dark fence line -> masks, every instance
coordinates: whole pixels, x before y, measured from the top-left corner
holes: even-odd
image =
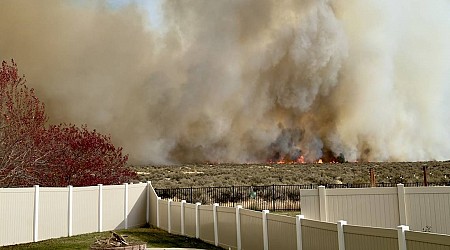
[[[210,204],[217,203],[221,206],[234,207],[241,204],[244,208],[255,210],[288,211],[300,211],[300,189],[316,189],[321,185],[329,189],[338,188],[371,188],[371,183],[347,183],[347,184],[316,184],[294,185],[279,185],[257,186],[239,186],[217,187],[194,187],[182,188],[160,189],[155,189],[157,195],[163,199],[171,199],[177,202],[184,200],[189,203],[193,203]],[[376,187],[396,187],[397,183],[377,183]],[[417,182],[415,183],[404,183],[405,187],[421,187],[424,183]],[[450,186],[450,183],[428,183],[428,186]]]

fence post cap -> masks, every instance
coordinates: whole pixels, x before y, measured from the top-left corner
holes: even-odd
[[[97,184],[97,186],[103,186],[103,184]]]
[[[197,206],[200,206],[201,204],[202,203],[198,202],[194,204]]]
[[[161,200],[161,197],[157,197],[157,200]]]
[[[405,185],[401,183],[399,183],[398,182],[397,187],[401,187]]]
[[[337,220],[337,224],[342,225],[347,225],[347,221],[343,220],[339,220],[338,222]]]
[[[236,205],[236,208],[241,209],[244,207],[241,205]]]
[[[219,206],[219,203],[214,203],[213,206]]]
[[[270,213],[270,211],[268,210],[262,210],[262,213]]]
[[[300,214],[301,215],[296,215],[296,218],[299,219],[303,219],[306,217],[304,215]]]
[[[182,200],[181,203],[186,203],[186,200]]]
[[[172,199],[168,199],[168,202],[172,202],[173,200]]]
[[[406,231],[409,230],[409,226],[405,225],[401,225],[397,226],[397,229],[402,231]]]

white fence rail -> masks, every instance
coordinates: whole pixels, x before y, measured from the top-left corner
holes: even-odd
[[[420,231],[424,225],[430,225],[425,229],[443,231],[447,230],[446,224],[450,224],[449,203],[450,188],[405,188],[401,186],[394,188],[348,189],[330,190],[320,189],[302,191],[302,214],[295,217],[272,214],[265,210],[261,212],[244,209],[240,207],[232,208],[213,205],[190,204],[183,202],[175,202],[158,198],[150,183],[109,186],[50,188],[41,187],[0,189],[0,245],[8,245],[92,232],[140,226],[148,222],[172,233],[199,238],[209,243],[229,249],[363,249],[450,249],[450,236]],[[395,226],[404,220],[414,231],[409,231],[407,226]]]
[[[108,186],[80,187],[55,188],[34,186],[34,188],[0,188],[0,246],[16,244],[87,233],[141,226],[146,224],[147,204],[147,183],[143,184],[129,184]]]

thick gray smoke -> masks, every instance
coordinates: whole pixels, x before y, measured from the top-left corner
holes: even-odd
[[[125,148],[134,163],[202,162],[262,162],[274,158],[294,158],[302,156],[307,161],[316,161],[329,151],[336,156],[342,153],[347,160],[392,161],[446,159],[450,157],[450,12],[450,0],[423,1],[419,0],[282,0],[276,1],[254,0],[184,0],[165,1],[162,8],[164,19],[161,27],[150,26],[146,13],[135,4],[113,9],[103,2],[46,0],[1,0],[0,5],[0,59],[5,60],[13,58],[46,105],[51,122],[69,122],[88,125],[112,136],[114,141]]]

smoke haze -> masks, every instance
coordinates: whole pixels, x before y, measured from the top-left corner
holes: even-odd
[[[347,160],[393,161],[442,160],[450,158],[450,12],[450,0],[421,1],[417,0],[282,0],[276,1],[254,0],[224,1],[190,0],[162,1],[163,20],[162,27],[151,26],[146,12],[137,3],[111,9],[105,2],[2,0],[0,4],[0,59],[7,60],[13,58],[45,104],[51,123],[67,122],[86,125],[112,136],[114,142],[129,152],[132,163],[217,162],[261,162],[280,157],[298,158],[301,154],[306,161],[315,161],[329,153],[336,156],[342,153]]]

